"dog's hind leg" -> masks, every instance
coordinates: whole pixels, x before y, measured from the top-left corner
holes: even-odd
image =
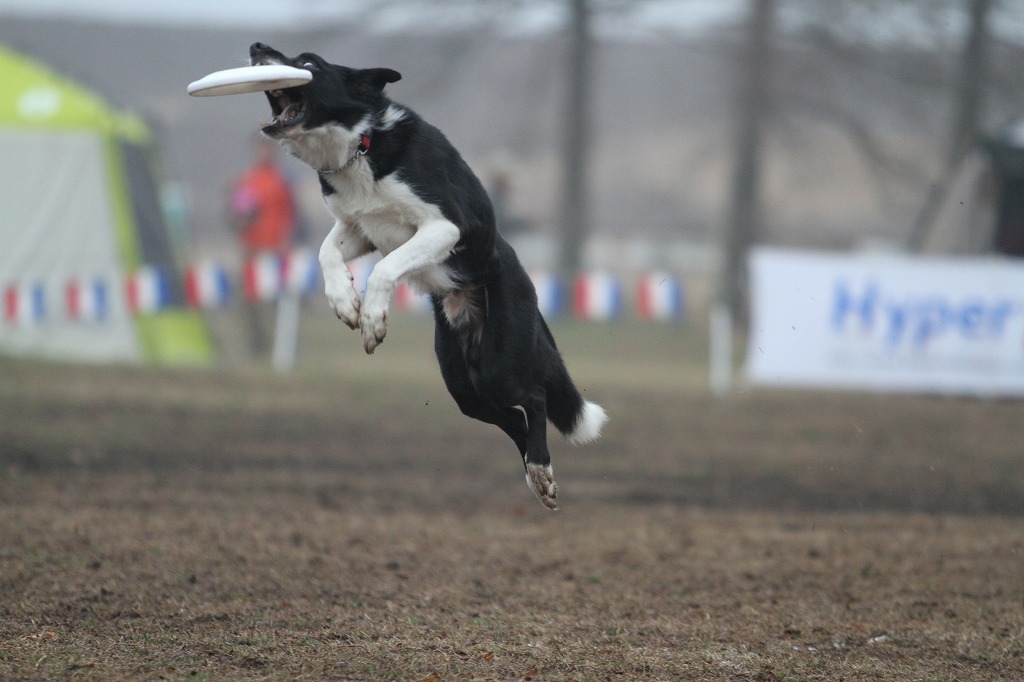
[[[547,419],[545,395],[543,389],[538,389],[524,404],[528,428],[527,449],[524,458],[528,486],[532,489],[544,506],[552,510],[558,510],[556,498],[558,487],[553,476],[550,454],[547,447],[546,434]]]
[[[445,320],[438,319],[435,334],[435,351],[446,387],[464,415],[497,426],[513,440],[521,456],[525,457],[527,450],[527,423],[523,412],[515,407],[499,407],[483,399],[477,390],[470,374],[470,369],[460,336],[450,328]]]
[[[525,447],[520,447],[528,484],[546,508],[557,510],[557,490],[546,440],[548,399],[544,379],[552,362],[558,358],[553,342],[548,348],[541,341],[543,320],[536,307],[536,295],[532,284],[508,245],[499,240],[498,247],[504,258],[504,266],[487,285],[487,313],[480,332],[477,390],[491,404],[518,411],[521,407],[526,417]]]

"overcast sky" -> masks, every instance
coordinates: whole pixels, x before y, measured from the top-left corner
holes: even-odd
[[[243,28],[271,26],[298,30],[332,22],[360,21],[369,31],[402,31],[417,28],[436,30],[474,24],[493,16],[494,3],[477,0],[420,1],[384,0],[175,0],[171,2],[148,2],[137,0],[0,0],[0,14],[42,18],[73,18],[111,22]],[[672,32],[697,32],[709,26],[736,21],[748,8],[751,0],[644,0],[622,14],[599,17],[595,24],[600,35],[646,37]],[[928,42],[962,38],[967,24],[963,5],[955,5],[927,23],[921,20],[920,9],[928,5],[894,4],[887,8],[884,22],[870,10],[864,13],[864,20],[849,28],[852,37],[885,43]],[[566,0],[519,1],[525,8],[502,17],[501,28],[513,34],[554,31],[564,25]],[[1008,0],[998,5],[990,23],[991,30],[1001,38],[1024,44],[1024,7],[1019,0]],[[780,22],[787,27],[799,26],[806,20],[806,5],[781,3]]]
[[[2,0],[0,14],[15,14],[28,17],[81,18],[130,23],[142,23],[227,26],[240,27],[275,25],[297,28],[327,20],[340,21],[369,18],[371,28],[382,30],[404,29],[425,22],[441,26],[470,21],[483,15],[490,5],[479,0],[468,2],[424,3],[418,12],[414,3],[390,3],[397,6],[386,10],[389,3],[378,0],[218,0],[176,0],[172,2],[140,2],[136,0]],[[746,4],[745,0],[647,0],[628,19],[628,26],[622,26],[621,17],[615,20],[624,30],[699,29],[711,24],[735,19]],[[565,2],[557,0],[541,0],[516,13],[516,31],[549,30],[561,25]]]

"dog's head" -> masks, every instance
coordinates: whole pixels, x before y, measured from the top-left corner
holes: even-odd
[[[285,89],[266,92],[274,119],[262,128],[265,135],[283,141],[317,129],[334,126],[351,132],[364,120],[371,120],[385,108],[388,101],[383,92],[385,86],[402,78],[398,72],[385,68],[356,69],[330,64],[316,54],[306,53],[290,58],[259,41],[250,46],[250,64],[255,65],[281,64],[311,71],[314,77],[309,83]]]

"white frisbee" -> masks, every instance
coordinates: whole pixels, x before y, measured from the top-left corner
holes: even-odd
[[[274,90],[302,85],[311,81],[313,76],[310,71],[283,65],[257,65],[217,71],[191,83],[187,87],[188,94],[194,96],[215,96]]]

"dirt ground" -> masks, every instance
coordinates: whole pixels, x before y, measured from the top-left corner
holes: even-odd
[[[0,359],[0,679],[680,680],[1024,680],[1024,473],[1020,402],[747,391],[716,401],[687,379],[697,371],[678,361],[670,332],[652,332],[642,368],[622,349],[636,346],[636,330],[556,329],[580,385],[613,416],[601,441],[576,449],[550,434],[561,510],[549,513],[529,493],[515,449],[498,431],[458,415],[429,361],[429,340],[415,323],[402,332],[426,348],[419,357],[389,339],[375,357],[309,355],[289,378],[252,368],[206,371],[84,367]]]

